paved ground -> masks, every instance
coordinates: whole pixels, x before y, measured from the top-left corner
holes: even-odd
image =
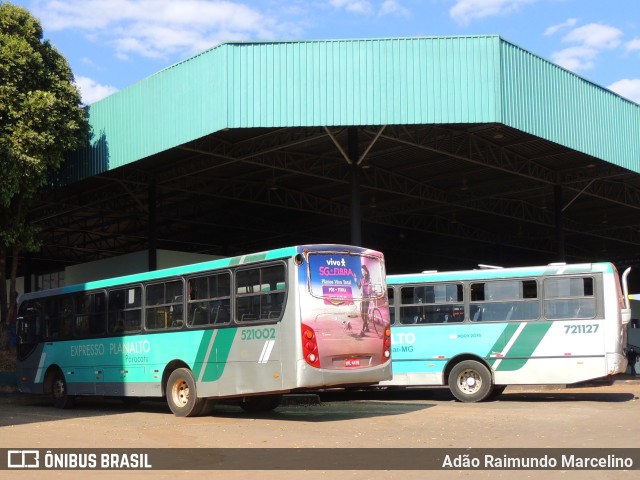
[[[16,394],[0,394],[0,448],[154,448],[159,447],[188,448],[246,448],[247,462],[251,462],[251,449],[262,448],[380,448],[380,456],[392,456],[410,449],[522,448],[531,449],[634,447],[640,442],[640,381],[622,377],[612,385],[574,389],[510,388],[496,401],[473,404],[455,402],[445,389],[412,389],[407,391],[335,392],[322,395],[319,402],[300,402],[297,396],[272,413],[258,416],[246,414],[237,407],[217,406],[211,416],[188,419],[174,417],[163,402],[147,401],[134,408],[110,399],[90,399],[82,401],[75,410],[55,410],[46,399]],[[192,478],[243,479],[280,479],[292,476],[304,479],[325,479],[329,476],[350,479],[501,478],[621,479],[638,478],[638,471],[501,471],[323,470],[282,472],[278,471],[230,471],[216,472],[192,470],[187,474]],[[182,471],[124,472],[91,472],[91,477],[114,478],[172,478],[183,475],[191,466],[182,459]],[[26,472],[6,477],[0,470],[0,478],[38,479],[61,478],[87,478],[87,472],[52,471]],[[423,456],[429,450],[415,450]]]

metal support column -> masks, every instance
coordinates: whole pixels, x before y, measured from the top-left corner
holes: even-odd
[[[149,184],[148,193],[148,270],[151,271],[157,270],[157,225],[156,208],[157,192],[155,179],[152,179]]]
[[[563,204],[562,187],[559,183],[554,186],[554,201],[555,223],[556,236],[557,254],[558,256],[557,261],[562,262],[566,262],[564,229],[563,214]]]
[[[357,127],[348,127],[348,152],[351,168],[351,244],[357,246],[362,245],[362,236],[361,225],[362,221],[361,206],[360,173],[358,146],[358,132]]]

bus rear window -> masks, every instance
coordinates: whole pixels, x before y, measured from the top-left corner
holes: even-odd
[[[382,262],[378,258],[340,253],[323,253],[315,254],[311,253],[309,257],[309,286],[311,294],[316,297],[325,299],[325,303],[348,304],[364,297],[379,297],[384,295],[383,282],[384,275]]]

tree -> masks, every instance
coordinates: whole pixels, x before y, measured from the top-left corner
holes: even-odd
[[[66,152],[78,149],[86,138],[88,127],[87,115],[82,105],[80,94],[67,61],[48,40],[44,40],[41,24],[26,9],[0,0],[0,266],[0,322],[4,328],[13,314],[15,299],[8,301],[6,284],[9,277],[9,292],[15,292],[18,262],[21,254],[38,248],[37,229],[27,221],[30,207],[46,185],[50,173],[60,167]],[[1,341],[0,346],[6,346],[6,333]]]

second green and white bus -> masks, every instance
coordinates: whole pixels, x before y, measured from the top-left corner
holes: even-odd
[[[22,392],[50,394],[56,407],[69,408],[77,396],[165,397],[170,408],[177,416],[194,416],[203,414],[214,401],[236,401],[248,412],[275,409],[283,393],[331,387],[370,385],[391,378],[389,315],[383,254],[363,248],[337,245],[306,245],[281,249],[26,294],[19,299],[17,384]],[[365,332],[361,304],[376,304],[379,323]],[[365,268],[369,273],[370,286],[364,298],[358,277]]]
[[[479,401],[500,393],[509,385],[572,384],[624,373],[627,365],[624,353],[627,327],[630,317],[626,280],[629,270],[620,278],[614,265],[609,262],[570,265],[556,264],[533,267],[489,269],[448,272],[432,272],[388,276],[393,354],[393,380],[380,383],[389,386],[428,386],[447,385],[458,400],[465,402]]]

